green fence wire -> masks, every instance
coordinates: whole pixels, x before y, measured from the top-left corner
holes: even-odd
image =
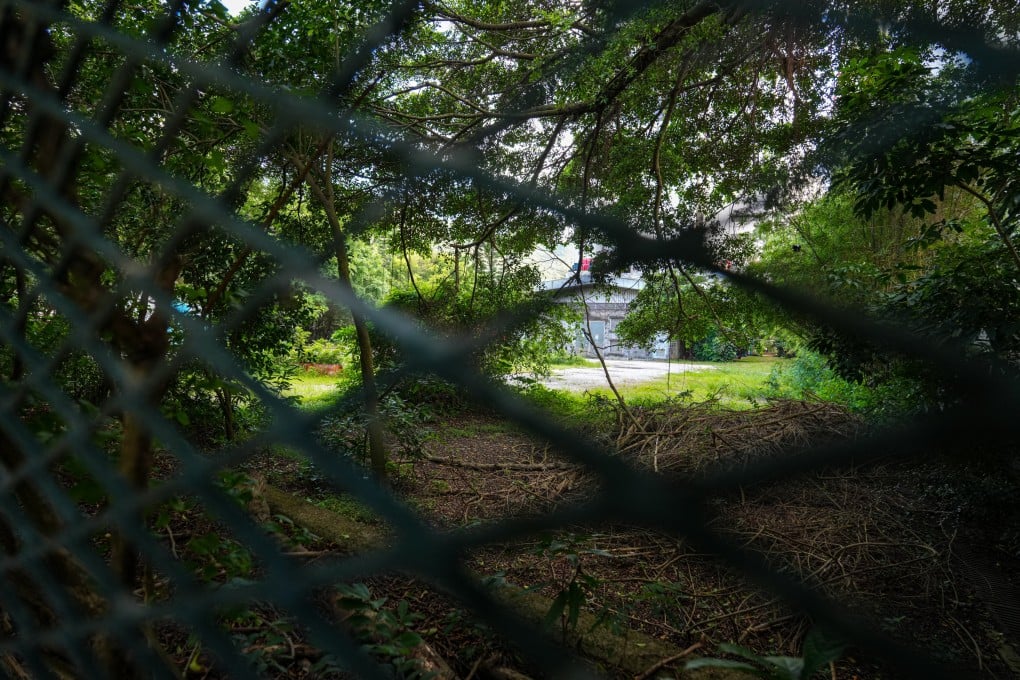
[[[5,582],[0,598],[7,629],[0,652],[18,657],[37,678],[109,676],[112,656],[123,653],[140,675],[175,677],[150,640],[152,626],[171,620],[193,634],[234,677],[258,675],[217,619],[222,610],[255,601],[270,603],[299,620],[313,644],[342,661],[357,677],[387,677],[371,658],[315,604],[315,592],[324,587],[393,571],[412,573],[452,594],[554,678],[591,674],[545,635],[500,605],[460,564],[466,551],[579,524],[622,523],[649,527],[683,537],[866,651],[896,666],[905,678],[957,677],[923,651],[906,649],[807,585],[769,567],[764,558],[710,529],[707,502],[742,486],[890,456],[906,457],[970,439],[978,429],[992,442],[1009,439],[1020,400],[1013,370],[921,341],[909,332],[826,306],[802,295],[732,272],[721,272],[737,283],[844,333],[925,362],[942,374],[958,376],[959,407],[858,441],[794,452],[737,469],[719,469],[687,482],[668,481],[631,467],[609,449],[578,437],[471,368],[472,343],[454,344],[429,334],[398,314],[369,305],[320,271],[320,258],[241,218],[235,209],[246,184],[261,171],[264,157],[299,126],[375,148],[411,179],[442,171],[602,233],[622,264],[677,260],[711,270],[716,268],[697,237],[658,241],[609,216],[579,209],[555,194],[481,171],[470,156],[436,154],[344,103],[352,82],[380,45],[422,10],[419,2],[397,3],[340,65],[327,90],[316,97],[301,97],[248,79],[239,67],[254,37],[286,7],[272,2],[239,27],[223,61],[199,63],[180,58],[166,47],[201,6],[176,0],[140,39],[115,28],[123,3],[108,2],[93,22],[81,19],[54,2],[0,2],[0,202],[0,268],[31,283],[17,295],[18,306],[0,308],[0,344],[27,368],[17,380],[0,382],[0,560]],[[255,311],[297,281],[365,317],[397,341],[411,361],[408,372],[430,373],[453,383],[542,438],[597,478],[596,496],[539,517],[521,517],[454,531],[437,531],[347,459],[322,447],[312,434],[323,416],[301,412],[250,376],[226,341]],[[215,471],[241,463],[270,445],[283,445],[305,455],[339,490],[354,495],[393,529],[392,548],[308,564],[286,554],[216,481]],[[273,121],[219,195],[211,195],[166,166],[163,155],[205,91],[238,93],[273,112]],[[154,280],[181,242],[220,233],[271,259],[276,270],[215,327],[174,307],[175,300]],[[152,397],[189,362],[198,360],[253,393],[268,415],[259,435],[210,458],[162,413]],[[260,567],[257,579],[214,589],[200,581],[147,526],[145,511],[182,494],[192,496],[256,557]],[[107,230],[137,183],[157,187],[184,206],[161,252],[144,259],[124,252]],[[179,468],[159,485],[137,489],[95,439],[105,416],[130,418],[176,458]],[[147,83],[145,72],[153,64],[169,70],[186,83],[173,93],[172,116],[153,125],[155,141],[141,149],[112,130],[130,88]],[[167,358],[149,362],[108,342],[123,301],[142,292],[183,338]],[[175,584],[172,598],[145,604],[129,590],[97,536],[114,532],[152,568]],[[87,353],[116,390],[91,412],[62,390],[54,374],[68,357]],[[99,45],[120,63],[93,112],[72,111],[65,99]],[[1017,78],[1018,55],[961,26],[944,40],[985,61],[987,78]],[[93,514],[83,514],[53,468],[73,455],[113,500]],[[69,323],[70,332],[57,348],[43,352],[26,341],[23,327],[40,301]],[[86,211],[75,192],[86,148],[103,148],[110,163],[103,199]],[[64,424],[56,436],[44,436],[28,425],[25,416],[42,403]],[[74,283],[91,275],[90,267],[113,270],[104,295],[93,299]],[[51,62],[48,50],[54,26],[72,37],[61,64]],[[843,11],[844,26],[870,25],[868,15]],[[746,11],[788,11],[775,2],[742,5]],[[805,22],[822,16],[817,6],[797,4]],[[371,223],[377,206],[369,204],[356,219]],[[915,25],[918,35],[945,29],[944,25]]]

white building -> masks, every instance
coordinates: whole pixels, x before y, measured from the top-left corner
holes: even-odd
[[[645,286],[645,281],[636,277],[612,277],[604,284],[593,284],[589,272],[580,272],[580,282],[573,276],[543,282],[542,289],[553,295],[557,301],[574,306],[582,314],[583,320],[576,329],[572,349],[575,353],[590,357],[596,356],[592,341],[603,357],[622,358],[658,359],[676,358],[675,348],[671,358],[669,341],[664,337],[649,349],[623,344],[616,332],[617,326],[627,315],[630,305]],[[587,337],[590,332],[591,343]]]
[[[590,335],[604,357],[654,359],[679,358],[679,346],[675,343],[671,344],[664,334],[650,349],[624,345],[616,333],[617,324],[627,315],[630,305],[646,284],[639,273],[633,272],[617,277],[611,277],[606,284],[594,285],[589,271],[580,271],[580,283],[571,273],[577,268],[579,257],[576,245],[562,245],[552,250],[537,250],[530,259],[543,275],[541,290],[550,291],[558,301],[574,305],[583,315],[586,320],[577,330],[573,352],[594,358],[595,353],[584,332],[590,328]],[[731,237],[750,232],[764,213],[764,203],[759,200],[749,202],[743,201],[728,204],[710,219],[717,227],[719,237]],[[582,270],[588,266],[582,263]]]

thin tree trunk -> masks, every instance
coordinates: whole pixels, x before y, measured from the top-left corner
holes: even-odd
[[[360,365],[363,387],[365,412],[368,419],[367,429],[370,466],[375,477],[381,481],[386,480],[388,456],[383,436],[382,423],[379,416],[379,402],[377,388],[374,376],[374,365],[371,342],[367,325],[361,315],[352,311],[352,318],[355,326],[360,358]],[[339,278],[346,288],[351,289],[351,281],[346,236],[339,228],[339,224],[334,221],[334,235]]]
[[[379,481],[385,481],[387,474],[388,452],[384,441],[382,423],[379,413],[379,399],[374,373],[374,365],[371,342],[366,321],[357,311],[351,310],[360,358],[360,365],[363,387],[365,413],[368,420],[367,429],[369,461],[372,472]],[[308,172],[307,184],[322,206],[330,225],[334,241],[335,255],[338,267],[338,280],[348,291],[353,292],[351,279],[346,237],[335,208],[332,183],[327,179],[320,183],[314,172]],[[290,153],[291,159],[302,171],[306,164],[296,154]],[[328,146],[327,167],[332,164],[332,144]]]
[[[223,416],[224,430],[225,439],[229,442],[233,442],[236,437],[236,431],[234,417],[234,412],[232,398],[228,390],[220,388],[216,390],[217,399]]]
[[[19,308],[18,312],[19,316],[16,326],[14,330],[18,337],[24,339],[27,330],[27,326],[30,310],[25,307],[27,303],[27,287],[25,273],[20,269],[16,269],[15,273],[16,279],[16,288]],[[20,352],[14,352],[13,362],[10,379],[13,382],[19,381],[25,374],[25,365],[24,360]]]
[[[964,182],[958,180],[956,184],[966,192],[979,200],[984,206],[995,231],[1006,248],[1018,271],[1020,271],[1020,256],[998,214],[991,200],[982,193],[976,190]]]
[[[152,440],[144,423],[135,413],[127,411],[122,418],[123,434],[121,439],[119,468],[121,473],[135,490],[142,494],[148,487],[152,457]],[[124,587],[128,592],[132,592],[138,583],[137,569],[139,561],[134,546],[130,545],[123,535],[118,533],[114,537],[112,562]]]

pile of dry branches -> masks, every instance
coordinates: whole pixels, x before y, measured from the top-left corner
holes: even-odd
[[[949,648],[955,660],[974,659],[979,668],[991,653],[977,610],[970,610],[963,585],[951,567],[959,512],[925,495],[942,472],[922,463],[893,463],[841,468],[735,490],[709,502],[713,528],[764,556],[779,570],[794,575],[858,612],[888,624],[890,634],[910,637],[914,643]],[[587,596],[588,606],[680,647],[699,641],[709,649],[717,642],[739,642],[761,651],[795,654],[810,623],[770,594],[748,584],[737,574],[675,536],[629,526],[577,527],[568,533],[586,573],[599,583]],[[821,402],[776,401],[755,410],[727,411],[712,402],[621,408],[603,440],[634,464],[678,479],[713,469],[742,465],[864,435],[866,423],[840,406]],[[560,458],[552,448],[521,433],[502,431],[452,438],[418,464],[423,503],[454,524],[522,513],[545,511],[589,494],[596,479],[583,468]],[[558,583],[570,578],[578,566],[561,556],[535,561],[532,555],[542,547],[537,544],[487,550],[476,556],[478,571],[497,569],[515,584]],[[848,661],[840,676],[866,675],[873,670]]]
[[[780,454],[784,451],[856,436],[861,430],[863,424],[843,407],[832,403],[785,400],[774,400],[768,407],[742,411],[721,410],[713,401],[683,405],[667,404],[661,406],[629,408],[627,417],[619,420],[621,424],[614,441],[618,451],[629,458],[658,472],[675,474],[688,473],[722,461],[741,462],[753,458]]]

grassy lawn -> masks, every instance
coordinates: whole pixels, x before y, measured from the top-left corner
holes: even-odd
[[[588,358],[578,355],[563,355],[555,357],[549,361],[549,365],[554,369],[563,367],[586,366],[599,366],[598,360]]]
[[[682,362],[698,365],[710,366],[713,370],[690,371],[676,365],[670,376],[636,385],[622,385],[619,389],[626,400],[636,402],[646,401],[655,402],[689,393],[691,400],[702,401],[716,396],[721,406],[728,408],[751,408],[754,400],[761,401],[766,395],[765,381],[774,367],[789,360],[755,356],[732,362]],[[298,398],[301,409],[316,410],[330,406],[338,397],[337,387],[339,380],[338,376],[321,375],[313,372],[301,372],[293,377],[290,389],[284,394]],[[579,406],[588,400],[581,395],[563,392],[567,401],[577,401]],[[613,396],[607,387],[589,390],[593,393]],[[573,362],[564,366],[598,365],[596,361]]]
[[[283,396],[297,397],[299,406],[303,409],[314,411],[328,406],[335,402],[338,397],[337,388],[340,376],[323,375],[312,371],[299,371],[291,380],[290,388],[285,392]]]
[[[696,365],[712,366],[714,370],[687,371],[677,366],[673,373],[667,377],[641,384],[620,386],[620,391],[624,398],[633,401],[660,401],[665,398],[679,396],[686,392],[690,392],[690,398],[696,401],[703,401],[714,396],[718,398],[721,406],[728,408],[744,409],[753,407],[753,400],[760,401],[766,397],[765,381],[775,366],[788,360],[771,357],[752,356],[732,362],[684,362]],[[589,390],[612,397],[610,389]]]

